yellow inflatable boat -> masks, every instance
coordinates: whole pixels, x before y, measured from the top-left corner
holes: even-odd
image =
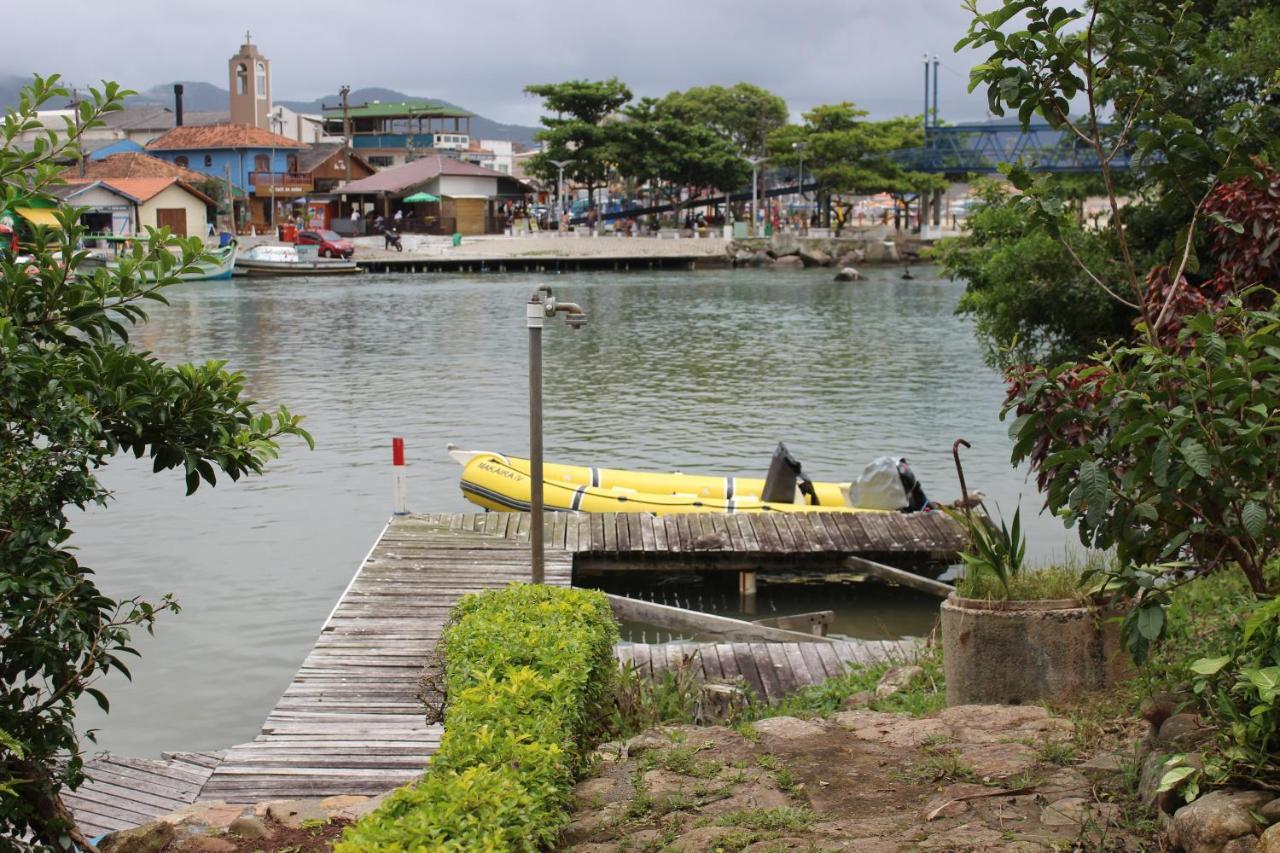
[[[763,501],[766,479],[647,472],[544,463],[544,505],[549,510],[595,512],[650,512],[658,515],[695,512],[878,512],[922,509],[927,502],[917,485],[919,506],[912,506],[912,490],[899,485],[900,467],[910,473],[904,461],[884,457],[877,477],[885,483],[892,479],[901,498],[872,495],[868,488],[857,489],[857,483],[810,482],[804,477],[792,500]],[[466,499],[491,511],[528,511],[530,506],[530,460],[493,452],[460,450],[450,445],[449,453],[463,468],[460,485]],[[882,466],[893,462],[892,475]],[[877,499],[859,501],[863,494]]]

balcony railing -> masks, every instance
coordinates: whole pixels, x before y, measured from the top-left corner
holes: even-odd
[[[311,175],[300,173],[255,171],[250,173],[250,181],[255,195],[269,195],[273,193],[277,195],[299,195],[311,192],[314,188],[314,182]]]

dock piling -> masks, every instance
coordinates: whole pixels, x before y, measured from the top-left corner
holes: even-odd
[[[757,573],[753,571],[741,571],[739,575],[739,586],[741,610],[745,613],[751,614],[756,611],[757,581]]]

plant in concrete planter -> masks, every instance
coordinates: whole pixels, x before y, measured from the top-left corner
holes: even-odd
[[[1025,540],[1021,533],[1020,513],[1015,513],[1011,528],[1002,521],[998,528],[984,519],[968,521],[971,549],[962,555],[967,571],[954,593],[941,606],[943,656],[948,704],[1012,704],[1064,698],[1108,686],[1125,673],[1117,627],[1105,608],[1094,604],[1081,588],[1081,573],[1068,565],[1029,570],[1025,566]]]

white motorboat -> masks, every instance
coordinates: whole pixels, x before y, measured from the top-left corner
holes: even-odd
[[[359,268],[354,261],[338,259],[322,259],[313,256],[303,257],[294,245],[284,244],[262,244],[243,251],[235,260],[235,274],[253,276],[310,276],[348,274],[357,272]]]

